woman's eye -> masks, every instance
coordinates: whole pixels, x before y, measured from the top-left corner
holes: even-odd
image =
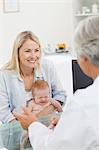
[[[41,51],[39,49],[35,49],[35,52]]]
[[[33,51],[30,49],[25,49],[24,52],[31,52]],[[39,52],[41,50],[39,49],[34,49],[36,50],[32,50],[35,52]]]
[[[30,52],[32,50],[28,49],[26,50],[24,51],[26,52]]]

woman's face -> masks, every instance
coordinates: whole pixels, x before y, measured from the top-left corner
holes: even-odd
[[[30,69],[28,68],[32,69],[36,67],[37,67],[37,65],[41,56],[41,51],[39,45],[35,42],[29,39],[22,45],[22,46],[19,51],[19,63],[20,67],[25,68],[27,68]]]

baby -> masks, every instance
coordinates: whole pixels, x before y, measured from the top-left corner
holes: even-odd
[[[32,89],[33,99],[32,99],[28,101],[27,102],[27,107],[29,107],[29,108],[33,114],[37,114],[43,110],[48,106],[52,104],[58,112],[62,112],[62,107],[59,102],[51,98],[50,93],[49,85],[48,85],[47,81],[43,80],[37,80],[33,85]],[[50,111],[49,113],[51,113]]]
[[[51,98],[50,93],[50,89],[48,84],[47,81],[43,80],[39,80],[35,81],[33,85],[32,90],[33,99],[31,99],[28,101],[27,102],[27,106],[31,111],[34,114],[38,114],[44,110],[46,111],[45,112],[43,117],[42,117],[38,120],[40,121],[47,126],[51,125],[50,124],[50,120],[53,115],[53,113],[54,112],[56,111],[58,112],[62,112],[62,108],[61,104],[57,101]],[[21,138],[20,145],[20,149],[23,150],[28,140],[28,135],[27,131],[24,131],[24,132]],[[54,108],[53,112],[52,111],[53,110],[49,110],[49,112],[46,110],[45,109],[50,105],[53,105],[54,107]]]

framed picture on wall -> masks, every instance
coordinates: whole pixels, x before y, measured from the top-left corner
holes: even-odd
[[[19,0],[3,0],[3,9],[4,13],[8,13],[19,12]]]

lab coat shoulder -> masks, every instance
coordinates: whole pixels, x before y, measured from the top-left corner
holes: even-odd
[[[73,100],[81,106],[85,108],[87,107],[85,106],[90,106],[94,105],[94,106],[98,104],[99,104],[99,91],[98,93],[99,85],[99,77],[97,77],[95,81],[94,80],[93,84],[83,89],[80,89],[76,91],[73,97]]]

